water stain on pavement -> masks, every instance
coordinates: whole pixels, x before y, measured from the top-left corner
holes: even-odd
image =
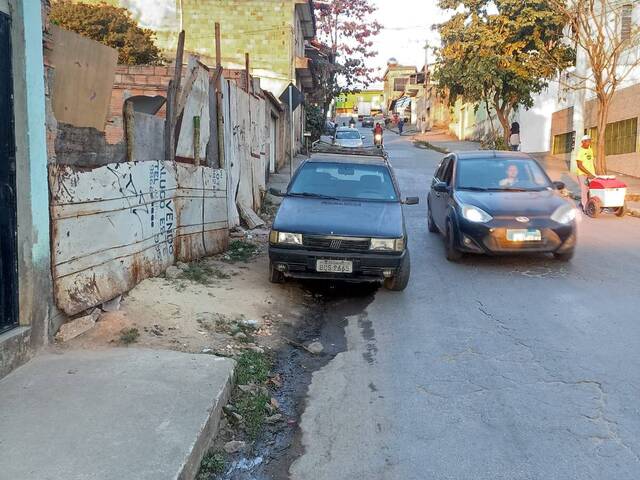
[[[369,320],[365,311],[358,316],[358,322],[363,338],[366,342],[366,352],[363,353],[363,358],[370,364],[375,364],[375,357],[378,351],[376,343],[375,332],[371,320]]]
[[[371,344],[371,362],[377,351],[373,326],[363,312],[373,300],[378,286],[365,284],[360,285],[320,282],[306,282],[302,285],[310,301],[305,318],[295,327],[286,327],[280,334],[302,345],[319,340],[325,348],[321,355],[314,355],[303,349],[288,345],[277,352],[274,371],[282,378],[282,387],[273,393],[273,397],[278,401],[280,413],[288,420],[278,425],[267,426],[257,439],[251,451],[244,455],[234,458],[226,472],[220,478],[226,480],[276,480],[288,478],[289,466],[305,452],[301,442],[302,433],[297,422],[304,411],[307,392],[313,373],[326,365],[338,354],[346,350],[345,328],[348,317],[358,316],[363,335]]]

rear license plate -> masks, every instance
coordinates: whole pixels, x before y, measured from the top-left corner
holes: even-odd
[[[538,241],[542,241],[541,231],[536,229],[507,229],[506,236],[508,241],[519,242]]]
[[[340,260],[316,260],[316,269],[318,272],[333,273],[353,273],[353,265],[352,261]]]

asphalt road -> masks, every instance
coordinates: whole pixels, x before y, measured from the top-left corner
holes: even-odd
[[[441,154],[414,148],[408,139],[386,133],[385,140],[404,196],[420,195],[421,205],[406,208],[412,258],[412,277],[408,289],[401,294],[379,290],[364,313],[349,318],[346,330],[347,349],[314,375],[301,423],[305,452],[289,469],[293,480],[408,480],[443,479],[478,480],[563,479],[632,480],[640,479],[640,219],[608,217],[580,220],[577,254],[570,264],[561,264],[548,257],[469,257],[456,265],[445,260],[442,238],[427,232],[425,192]]]

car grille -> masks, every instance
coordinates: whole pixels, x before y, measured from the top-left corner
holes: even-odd
[[[310,236],[306,235],[302,237],[304,246],[317,249],[330,250],[346,250],[365,251],[369,250],[370,244],[370,239],[366,238],[351,238],[339,237],[317,236]]]

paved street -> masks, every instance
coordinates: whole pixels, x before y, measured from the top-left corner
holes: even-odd
[[[412,281],[404,294],[379,290],[366,311],[349,319],[346,331],[348,349],[314,375],[302,421],[304,453],[290,468],[294,480],[384,479],[393,480],[602,479],[629,480],[640,478],[640,298],[640,219],[628,218],[581,219],[577,254],[570,264],[557,263],[550,257],[505,258],[467,257],[458,265],[445,261],[442,238],[426,231],[426,189],[441,154],[414,148],[409,138],[386,134],[385,140],[404,195],[421,195],[421,205],[406,208],[412,258]]]

